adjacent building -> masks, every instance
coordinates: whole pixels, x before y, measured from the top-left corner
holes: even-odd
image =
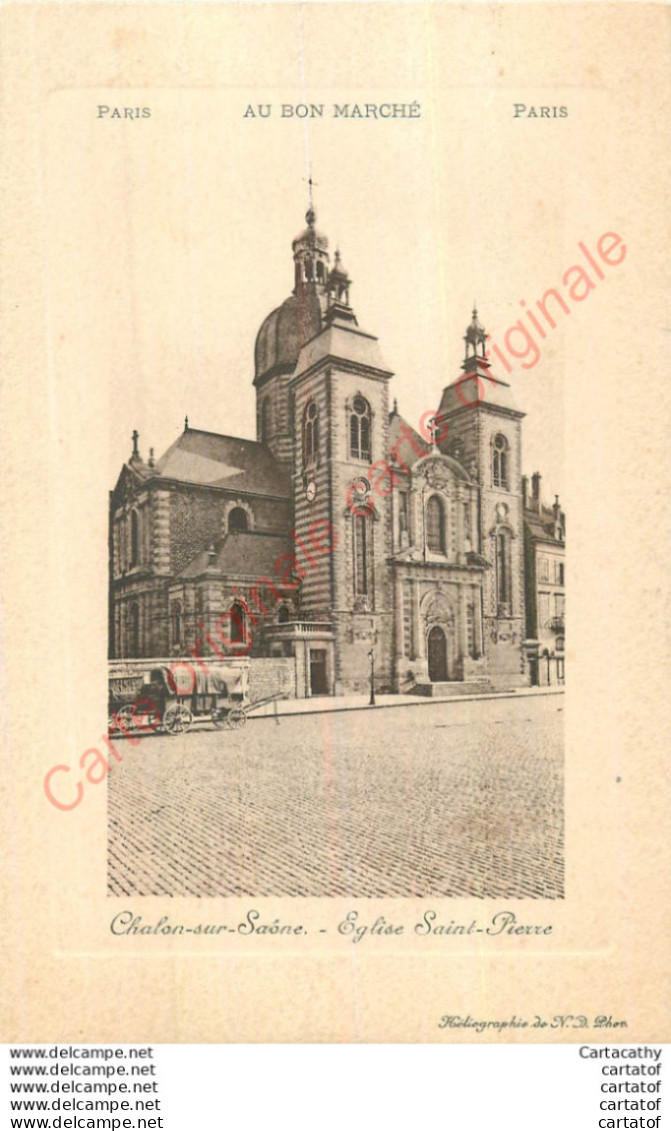
[[[527,476],[523,480],[527,646],[531,683],[541,685],[563,684],[565,677],[565,623],[566,601],[565,576],[565,540],[566,536],[565,515],[556,496],[552,507],[545,505],[541,498],[541,474],[535,473],[531,478],[531,492],[529,496]]]

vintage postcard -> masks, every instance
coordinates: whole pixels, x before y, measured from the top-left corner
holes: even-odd
[[[8,5],[2,11],[4,478],[3,504],[5,929],[2,1028],[4,1041],[638,1042],[668,1040],[668,626],[668,233],[669,8],[644,4],[117,4]]]

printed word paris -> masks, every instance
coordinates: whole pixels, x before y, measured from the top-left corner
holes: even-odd
[[[568,118],[568,108],[564,106],[528,106],[525,104],[514,104],[513,118],[517,118],[521,117],[528,118]]]
[[[135,120],[140,119],[146,119],[151,117],[151,108],[147,107],[112,107],[98,103],[97,108],[97,119]]]

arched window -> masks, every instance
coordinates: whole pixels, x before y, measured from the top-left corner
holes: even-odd
[[[353,555],[354,577],[354,591],[356,595],[365,596],[370,592],[369,547],[370,520],[368,515],[353,515]]]
[[[371,461],[371,409],[367,401],[361,396],[355,396],[350,413],[350,452],[351,458]]]
[[[510,534],[506,531],[500,530],[496,536],[496,560],[497,582],[497,594],[499,611],[509,615],[512,610],[512,590]]]
[[[137,510],[132,510],[130,518],[130,540],[131,546],[130,563],[131,567],[139,565],[140,551],[140,540],[139,517]]]
[[[304,453],[304,463],[309,464],[315,461],[317,457],[319,445],[319,415],[317,407],[314,401],[309,401],[306,407],[304,417],[303,447]]]
[[[230,609],[230,644],[241,644],[245,642],[246,638],[245,611],[243,607],[239,602],[235,602]]]
[[[318,261],[316,266],[317,268],[317,278],[319,282],[324,282],[325,276],[325,270],[323,261]]]
[[[173,647],[181,645],[182,623],[182,607],[180,601],[176,601],[172,603],[171,615],[172,625],[172,641]]]
[[[280,624],[285,624],[289,622],[290,618],[290,611],[287,605],[283,604],[279,608],[277,616],[277,622]]]
[[[267,442],[270,434],[270,412],[271,408],[270,397],[267,396],[262,399],[261,408],[260,431],[260,437],[262,442]]]
[[[249,520],[248,515],[244,508],[240,507],[233,507],[229,513],[228,518],[228,533],[240,533],[247,532],[249,528]]]
[[[492,451],[492,476],[493,486],[509,490],[509,443],[502,434],[498,434],[494,437]]]
[[[428,501],[426,507],[426,532],[427,548],[432,552],[445,554],[446,550],[445,529],[445,513],[443,503],[437,496],[433,495]]]
[[[129,654],[131,658],[138,658],[140,650],[140,612],[138,603],[134,602],[130,607],[129,612]]]

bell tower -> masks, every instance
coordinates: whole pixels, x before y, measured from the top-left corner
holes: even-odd
[[[498,687],[516,686],[525,683],[523,645],[525,635],[523,506],[521,464],[521,422],[525,414],[518,409],[510,385],[493,375],[486,348],[487,336],[475,306],[464,336],[465,349],[461,375],[444,388],[438,416],[441,451],[459,461],[477,483],[479,496],[478,529],[470,533],[473,547],[489,564],[484,576],[483,605],[484,644],[490,677]]]
[[[315,546],[315,532],[330,551],[313,554],[314,562],[301,582],[301,618],[327,626],[333,643],[333,688],[344,693],[368,691],[373,669],[378,690],[392,687],[392,609],[388,561],[391,543],[391,500],[389,494],[374,491],[375,465],[386,460],[389,444],[388,383],[392,375],[382,359],[377,339],[361,328],[350,302],[351,281],[338,252],[326,278],[321,274],[319,248],[304,239],[295,250],[297,271],[316,276],[315,286],[325,285],[322,329],[303,344],[291,383],[294,406],[296,438],[294,453],[294,514],[296,534],[304,543]]]
[[[264,320],[257,335],[255,346],[255,384],[257,401],[257,440],[267,445],[276,458],[288,463],[293,457],[293,425],[289,383],[303,344],[320,331],[327,302],[329,270],[328,239],[317,229],[314,209],[310,206],[306,214],[307,227],[292,241],[294,287],[291,295]]]

